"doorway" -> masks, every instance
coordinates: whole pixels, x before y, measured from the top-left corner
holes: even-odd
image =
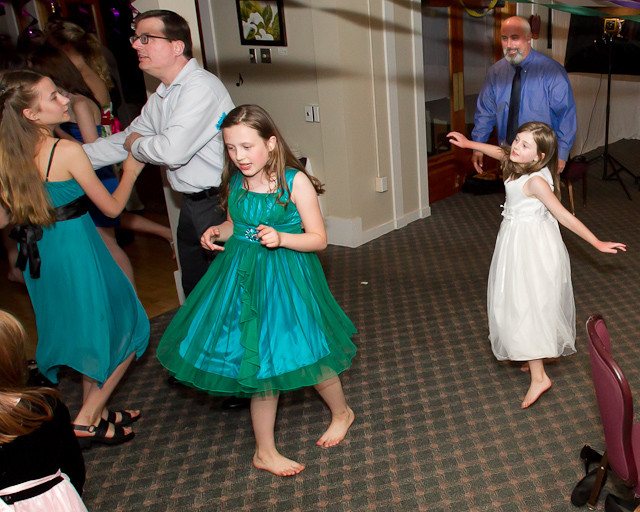
[[[458,131],[470,137],[474,124],[474,116],[477,97],[483,85],[487,70],[500,56],[500,10],[492,10],[481,16],[471,16],[460,4],[441,0],[422,0],[422,13],[425,105],[430,203],[434,202],[454,194],[460,190],[466,176],[475,172],[471,163],[469,150],[463,150],[450,144],[446,136],[451,131]]]

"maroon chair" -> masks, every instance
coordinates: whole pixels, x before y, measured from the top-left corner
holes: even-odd
[[[640,496],[640,485],[638,478],[637,462],[640,461],[640,423],[633,423],[633,403],[629,384],[621,369],[611,355],[609,334],[604,319],[599,315],[591,315],[586,324],[590,354],[592,377],[603,426],[606,449],[601,462],[599,473],[587,504],[590,509],[595,509],[604,476],[608,467],[632,490],[636,496]]]
[[[586,161],[574,160],[568,161],[564,170],[560,175],[561,180],[565,182],[568,189],[571,211],[574,216],[575,214],[575,210],[573,192],[573,183],[582,179],[582,190],[583,206],[586,206],[587,194],[587,177],[588,165]]]

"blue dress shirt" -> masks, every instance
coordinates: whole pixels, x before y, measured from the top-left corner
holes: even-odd
[[[558,62],[532,49],[522,63],[522,81],[519,124],[531,121],[539,121],[549,124],[555,130],[558,140],[558,155],[560,159],[567,161],[575,136],[577,127],[576,116],[576,109],[571,87],[566,71]],[[475,124],[471,138],[478,142],[486,142],[495,126],[497,126],[498,139],[502,145],[506,137],[510,95],[515,68],[504,58],[489,68],[485,82],[478,98],[475,116]]]

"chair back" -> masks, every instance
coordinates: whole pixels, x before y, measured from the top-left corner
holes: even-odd
[[[619,366],[612,357],[610,351],[610,338],[604,319],[599,315],[591,315],[586,324],[589,343],[592,377],[604,432],[606,448],[610,466],[617,476],[622,479],[627,486],[634,488],[638,482],[638,474],[632,447],[633,405],[631,391],[627,380]]]
[[[577,181],[584,178],[588,171],[589,165],[585,162],[577,161],[573,160],[568,162],[561,176],[562,178],[571,180],[572,181]]]

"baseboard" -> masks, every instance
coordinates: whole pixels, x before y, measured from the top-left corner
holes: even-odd
[[[347,219],[335,217],[325,217],[325,226],[327,233],[328,244],[355,248],[379,237],[385,234],[404,227],[410,223],[423,218],[431,216],[431,210],[429,206],[422,209],[410,212],[399,218],[385,223],[364,231],[362,227],[362,219],[359,217],[352,219]]]

